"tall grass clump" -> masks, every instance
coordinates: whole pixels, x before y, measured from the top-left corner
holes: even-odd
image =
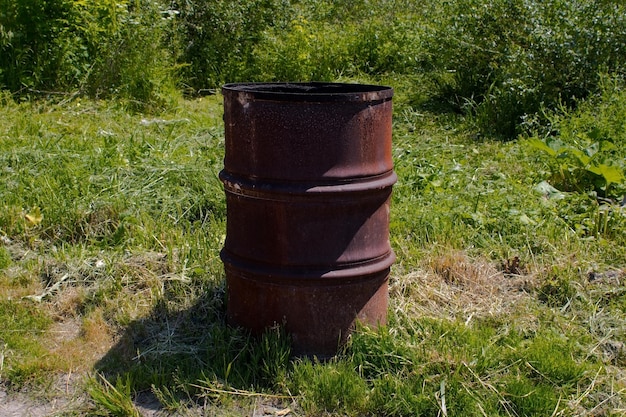
[[[427,41],[434,68],[439,74],[439,93],[456,109],[466,111],[474,116],[478,127],[484,132],[511,138],[521,131],[528,115],[535,115],[543,108],[555,108],[559,105],[572,106],[598,89],[601,71],[621,72],[625,70],[623,57],[626,52],[626,7],[620,3],[591,0],[576,2],[557,0],[542,2],[527,0],[499,0],[488,2],[477,0],[462,0],[444,4],[435,18],[434,28]]]

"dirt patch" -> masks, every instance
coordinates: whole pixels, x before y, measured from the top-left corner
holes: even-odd
[[[82,375],[68,373],[66,374],[60,374],[53,378],[43,390],[37,389],[34,393],[27,390],[23,392],[11,392],[4,386],[0,385],[0,416],[5,417],[45,417],[61,415],[74,412],[81,409],[86,409],[85,406],[87,400],[82,391]]]
[[[0,415],[7,417],[33,417],[48,416],[64,411],[62,407],[58,408],[56,404],[38,404],[22,395],[17,395],[9,397],[7,393],[0,388]]]

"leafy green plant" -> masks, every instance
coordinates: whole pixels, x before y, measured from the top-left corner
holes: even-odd
[[[12,91],[17,91],[25,88],[56,88],[59,83],[58,77],[65,77],[62,73],[65,57],[68,52],[66,47],[72,33],[67,27],[66,22],[76,19],[72,9],[72,2],[65,0],[54,0],[45,2],[33,0],[18,1],[10,0],[1,0],[0,5],[0,53],[3,58],[0,64],[0,89],[8,89]]]
[[[263,31],[273,26],[282,27],[283,18],[289,10],[288,3],[282,0],[250,0],[234,2],[218,0],[202,1],[189,0],[177,2],[176,6],[178,29],[182,37],[183,52],[179,60],[184,66],[184,83],[193,91],[217,87],[226,82],[245,81],[249,76],[255,77],[249,65],[254,45],[261,39]]]
[[[94,2],[61,0],[47,1],[25,1],[3,0],[0,4],[0,51],[5,58],[0,64],[0,87],[24,95],[36,93],[55,93],[62,94],[69,91],[77,91],[99,97],[115,95],[126,99],[137,108],[160,108],[171,103],[172,96],[176,94],[177,73],[175,63],[177,56],[176,39],[172,28],[173,22],[168,9],[157,0],[99,0]]]
[[[626,179],[623,173],[623,166],[619,165],[623,161],[615,160],[611,151],[615,150],[615,145],[608,141],[595,141],[583,149],[579,143],[567,144],[555,137],[549,137],[543,140],[536,138],[530,139],[526,142],[532,147],[546,153],[558,165],[552,168],[553,174],[549,181],[564,191],[576,191],[581,192],[594,191],[604,196],[610,195],[610,185],[622,185]],[[597,131],[592,131],[589,138],[580,138],[590,140],[597,140]]]
[[[556,273],[550,273],[543,281],[537,290],[538,292],[538,299],[543,302],[544,302],[553,307],[562,307],[572,302],[576,295],[576,290],[575,286],[571,281],[571,279],[566,278]]]
[[[159,1],[149,0],[102,0],[98,2],[78,3],[75,7],[79,9],[82,17],[82,36],[88,44],[88,53],[92,63],[84,79],[84,87],[93,97],[107,97],[116,96],[127,100],[132,107],[140,110],[159,109],[172,104],[176,94],[178,70],[175,64],[178,57],[177,39],[173,28],[175,15]]]
[[[571,112],[565,109],[548,114],[551,132],[542,137],[534,136],[525,142],[532,148],[538,150],[546,156],[551,176],[549,180],[553,185],[563,191],[592,192],[606,198],[620,198],[625,190],[626,178],[624,174],[626,157],[624,146],[626,142],[624,136],[625,130],[622,121],[626,113],[626,95],[622,90],[623,81],[618,77],[604,76],[602,80],[602,90],[599,95],[580,105],[579,109]]]
[[[283,25],[268,28],[253,49],[253,59],[250,63],[252,70],[250,75],[254,80],[265,81],[269,80],[286,81],[334,80],[343,77],[358,76],[365,74],[372,76],[395,73],[409,75],[420,70],[424,60],[420,39],[422,28],[416,21],[426,6],[395,0],[390,0],[373,5],[362,2],[322,2],[301,3],[292,13],[292,19]]]

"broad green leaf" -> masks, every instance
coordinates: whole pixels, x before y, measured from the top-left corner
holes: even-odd
[[[567,147],[567,150],[560,155],[558,156],[564,155],[562,156],[570,155],[574,157],[579,163],[580,165],[585,166],[590,162],[591,158],[584,152],[576,148],[572,147]]]
[[[617,167],[604,164],[600,164],[600,165],[588,167],[587,170],[603,177],[607,183],[607,186],[612,183],[619,183],[623,182],[625,178],[623,173],[621,169]]]
[[[42,221],[43,220],[43,216],[39,208],[40,207],[36,207],[28,213],[24,215],[24,217],[27,222],[30,226],[35,226],[39,225]]]
[[[545,142],[540,139],[536,138],[532,138],[527,140],[528,145],[536,149],[543,151],[547,153],[551,156],[555,156],[557,155],[557,151],[546,144]]]
[[[609,141],[603,141],[599,144],[601,145],[600,148],[601,151],[606,151],[616,149],[616,145],[613,143]]]

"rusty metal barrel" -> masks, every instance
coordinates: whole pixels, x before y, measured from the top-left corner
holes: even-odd
[[[230,324],[246,328],[257,334],[274,325],[283,326],[292,339],[292,352],[297,355],[332,356],[346,339],[358,321],[373,326],[385,323],[388,303],[388,277],[395,257],[389,242],[389,211],[392,188],[397,179],[393,169],[391,149],[393,89],[384,86],[335,83],[242,83],[225,85],[222,90],[224,102],[225,144],[224,169],[219,173],[225,189],[227,212],[227,233],[221,256],[225,269],[227,285],[227,317]]]

